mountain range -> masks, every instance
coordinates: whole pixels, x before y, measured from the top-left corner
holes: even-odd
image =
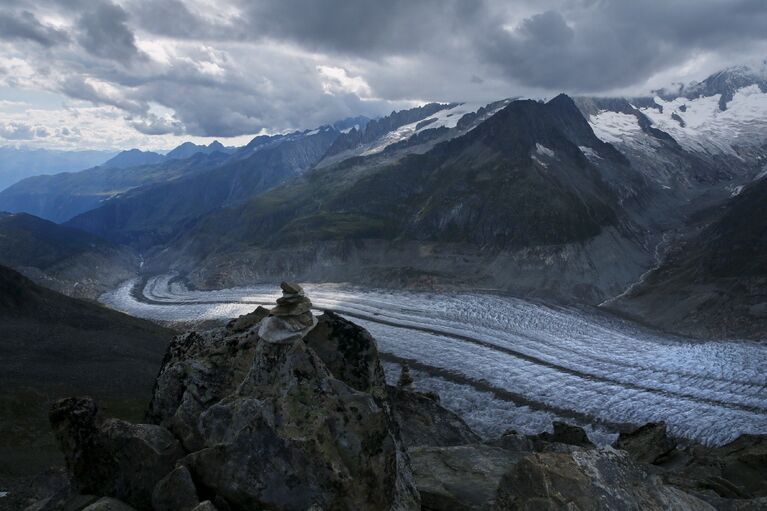
[[[65,172],[78,171],[107,161],[115,156],[115,152],[109,151],[64,151],[45,149],[8,146],[0,146],[0,191],[27,177]]]
[[[488,104],[432,103],[376,119],[352,118],[312,130],[257,137],[241,148],[184,144],[165,155],[130,150],[99,166],[79,172],[28,178],[0,193],[0,210],[24,211],[87,233],[116,249],[142,255],[146,272],[177,271],[198,288],[226,287],[279,278],[435,288],[472,287],[609,307],[670,330],[725,336],[754,336],[764,329],[765,286],[760,242],[765,239],[763,224],[748,220],[767,199],[767,88],[761,72],[733,67],[696,84],[662,90],[649,97],[611,98],[558,96],[547,101],[507,99]],[[729,323],[707,311],[722,310],[729,303]]]

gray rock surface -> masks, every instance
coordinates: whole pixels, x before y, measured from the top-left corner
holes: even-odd
[[[499,484],[495,510],[500,511],[520,510],[605,511],[621,510],[630,511],[714,511],[714,507],[696,497],[671,486],[664,485],[660,477],[649,473],[632,459],[627,453],[609,449],[591,449],[567,453],[535,453],[521,460],[504,475]]]
[[[66,465],[72,476],[75,489],[81,493],[114,497],[140,509],[150,509],[152,491],[159,480],[172,470],[176,460],[184,455],[179,443],[169,431],[161,426],[144,424],[133,424],[117,419],[104,419],[99,416],[94,402],[88,398],[66,398],[55,402],[51,409],[50,419],[58,443],[65,456]]]
[[[213,488],[236,508],[306,509],[315,504],[332,509],[418,509],[418,495],[412,480],[407,459],[391,429],[387,411],[369,394],[357,391],[332,376],[317,355],[300,340],[292,344],[258,343],[251,371],[236,393],[205,411],[199,419],[207,447],[184,458],[196,480],[208,488]]]
[[[667,472],[665,477],[670,482],[683,488],[705,492],[728,499],[767,498],[767,435],[742,435],[732,442],[721,447],[709,447],[697,445],[687,449],[681,454],[685,457],[683,465]]]
[[[370,393],[383,399],[386,385],[384,372],[380,360],[376,342],[365,329],[347,320],[332,312],[328,311],[319,316],[316,327],[305,336],[304,341],[322,360],[329,371],[337,378],[356,390]]]
[[[232,334],[241,333],[246,331],[258,324],[259,322],[269,314],[269,310],[259,305],[255,310],[231,320],[227,323],[226,328],[227,333]]]
[[[152,505],[154,511],[189,511],[196,507],[200,502],[197,495],[197,491],[189,470],[184,466],[177,467],[157,483],[152,494]]]
[[[648,423],[628,433],[621,433],[616,444],[616,448],[629,452],[634,458],[641,462],[651,464],[661,461],[665,457],[671,454],[676,447],[677,443],[667,435],[665,423]]]
[[[192,481],[234,509],[307,509],[314,505],[324,509],[419,509],[419,496],[386,399],[385,382],[375,340],[363,329],[335,315],[325,313],[319,322],[303,304],[310,303],[297,285],[283,284],[283,299],[257,324],[247,315],[223,331],[179,336],[172,342],[159,375],[148,417],[166,426],[181,438],[189,454],[178,462],[188,468]]]
[[[203,410],[216,403],[235,390],[249,370],[258,337],[254,331],[227,335],[224,331],[200,333],[193,332],[177,336],[171,342],[158,375],[147,415],[147,421],[166,427],[178,437],[186,450],[191,451],[201,448],[203,444],[198,429],[198,419]]]
[[[523,451],[532,452],[534,448],[532,440],[526,436],[519,433],[514,430],[508,430],[499,438],[489,441],[488,444],[506,449],[512,451]]]
[[[582,428],[558,421],[553,421],[553,432],[545,432],[529,437],[533,444],[535,449],[539,451],[554,450],[572,450],[566,447],[563,449],[559,444],[564,444],[564,446],[571,446],[585,448],[591,448],[595,446],[588,438],[587,434]]]
[[[488,510],[492,508],[500,479],[524,455],[510,452],[500,448],[479,444],[446,447],[421,446],[408,449],[415,479],[421,496],[423,509],[446,511]]]
[[[403,442],[407,447],[422,446],[450,446],[479,443],[481,439],[463,420],[460,416],[442,407],[432,396],[404,389],[400,387],[387,386],[389,400],[394,417],[399,427],[399,431]]]

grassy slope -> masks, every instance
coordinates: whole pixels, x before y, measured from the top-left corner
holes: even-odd
[[[673,252],[658,269],[648,276],[643,285],[614,306],[620,310],[638,316],[651,323],[671,330],[700,335],[759,338],[767,338],[767,178],[748,187],[721,207],[708,212],[708,218],[715,218],[696,235]]]
[[[0,266],[0,401],[0,480],[14,480],[35,474],[46,467],[61,461],[48,427],[47,410],[53,400],[70,395],[93,395],[108,415],[139,420],[149,399],[154,379],[172,332],[151,323],[113,311],[92,303],[73,299],[38,286],[14,271]]]

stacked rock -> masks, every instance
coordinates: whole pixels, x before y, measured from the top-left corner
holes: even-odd
[[[281,287],[283,296],[277,300],[277,306],[271,309],[268,317],[262,320],[258,333],[261,339],[273,343],[291,343],[302,338],[317,325],[317,320],[311,312],[312,304],[300,285],[292,283],[282,282]]]

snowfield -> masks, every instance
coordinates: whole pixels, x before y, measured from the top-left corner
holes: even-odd
[[[767,139],[767,94],[762,92],[756,84],[738,90],[723,112],[719,107],[720,94],[689,99],[682,97],[667,101],[659,97],[653,98],[657,107],[643,107],[638,110],[649,118],[654,126],[669,134],[686,150],[711,155],[722,154],[739,155],[738,148],[761,147]],[[610,111],[602,111],[590,116],[588,120],[596,136],[605,142],[639,147],[646,143],[636,116]]]
[[[588,430],[591,438],[600,443],[609,443],[619,428],[664,420],[673,434],[710,444],[723,444],[743,433],[766,434],[767,426],[767,345],[753,342],[706,342],[668,336],[594,310],[557,306],[494,294],[474,293],[433,293],[366,289],[344,285],[305,285],[305,289],[317,309],[334,310],[368,329],[377,340],[390,381],[396,380],[399,364],[409,362],[418,388],[438,391],[445,405],[463,416],[479,433],[490,438],[512,428],[528,434],[550,429],[552,419],[584,425],[592,423]],[[104,304],[137,316],[164,321],[193,321],[231,318],[251,311],[258,304],[270,306],[280,294],[277,284],[213,291],[191,291],[169,274],[150,278],[143,284],[135,279],[100,297]]]

